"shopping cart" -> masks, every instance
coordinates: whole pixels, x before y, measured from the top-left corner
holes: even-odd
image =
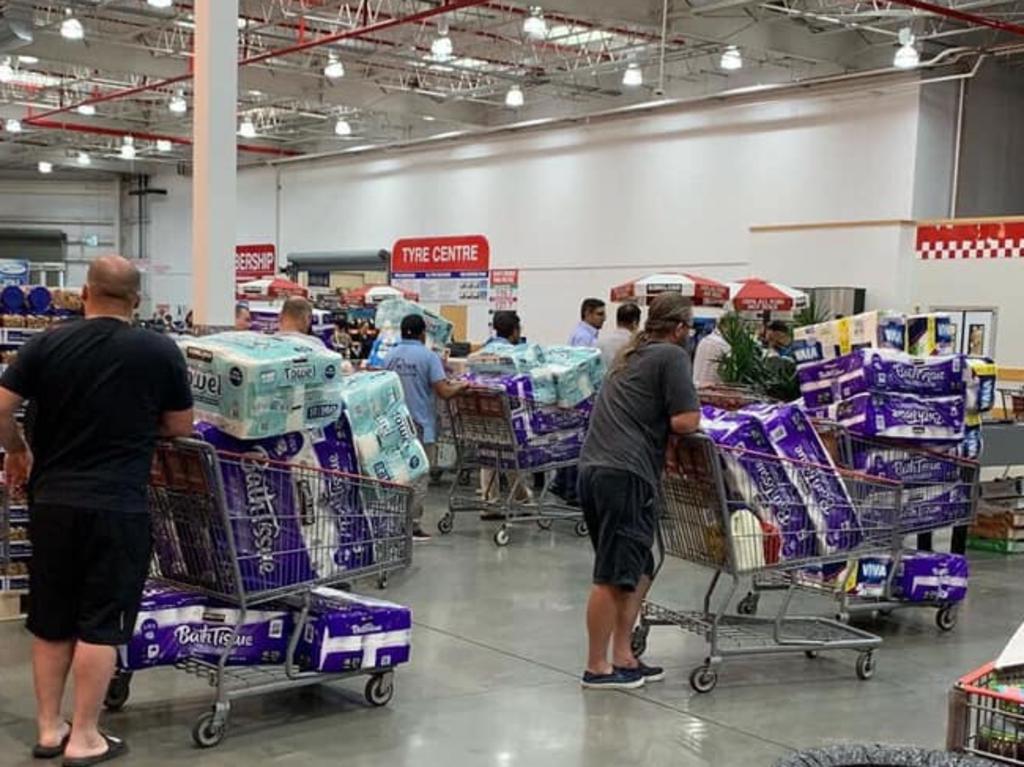
[[[971,753],[1002,763],[1024,766],[1024,698],[1020,694],[1020,688],[1024,687],[1024,668],[997,670],[993,662],[957,680],[949,696],[947,731],[947,749],[951,751]]]
[[[236,608],[237,621],[222,642],[224,649],[216,663],[190,658],[176,667],[206,680],[217,690],[212,710],[199,717],[191,733],[197,746],[216,746],[224,737],[233,700],[287,688],[368,675],[364,696],[372,706],[385,706],[393,695],[393,671],[386,668],[359,669],[341,674],[306,672],[296,660],[296,649],[308,622],[314,587],[347,585],[364,578],[374,578],[384,586],[389,574],[411,563],[411,490],[372,479],[304,466],[278,463],[250,455],[219,453],[209,444],[193,440],[180,440],[157,447],[150,479],[149,507],[153,528],[154,552],[151,579],[173,587],[204,595]],[[294,624],[283,665],[228,666],[228,660],[248,609],[272,603],[274,608],[293,610]],[[110,684],[105,704],[108,709],[121,709],[129,697],[132,671],[119,671]]]
[[[680,439],[674,449],[678,467],[666,472],[662,485],[662,508],[658,529],[659,571],[668,555],[715,570],[700,610],[677,610],[646,600],[632,638],[633,651],[639,657],[646,649],[650,626],[673,625],[706,638],[710,650],[703,664],[694,669],[689,680],[695,692],[710,692],[718,682],[718,667],[725,658],[743,655],[802,652],[813,658],[821,651],[850,650],[858,652],[856,671],[859,678],[870,679],[875,669],[874,650],[882,641],[879,637],[828,618],[787,615],[796,588],[788,582],[778,614],[770,618],[726,615],[726,610],[740,587],[741,579],[775,573],[785,576],[794,569],[832,566],[856,555],[889,550],[899,510],[900,497],[898,484],[824,466],[779,458],[771,455],[718,446],[702,434]],[[744,530],[736,515],[753,512],[776,522],[759,522],[757,531]],[[723,575],[732,579],[724,599],[713,598]],[[784,489],[800,485],[803,493]]]
[[[453,530],[455,514],[461,512],[491,512],[503,519],[494,535],[495,545],[504,546],[510,542],[509,527],[514,524],[535,523],[542,529],[549,529],[555,520],[567,520],[575,523],[574,532],[579,536],[587,536],[587,528],[579,508],[569,505],[550,492],[557,470],[577,466],[581,444],[559,444],[544,452],[539,462],[518,441],[512,411],[532,408],[529,403],[511,397],[502,390],[474,387],[465,390],[449,400],[452,426],[457,445],[456,478],[481,473],[480,491],[468,484],[454,482],[450,492],[448,512],[438,521],[438,530],[445,535]],[[542,486],[533,492],[534,475],[543,475]]]

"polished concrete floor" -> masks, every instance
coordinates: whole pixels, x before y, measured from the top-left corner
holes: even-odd
[[[718,688],[708,695],[693,694],[686,677],[704,656],[703,640],[671,628],[652,629],[647,659],[669,668],[667,680],[633,693],[580,691],[578,681],[583,655],[583,610],[590,564],[589,545],[563,525],[548,533],[531,526],[514,529],[511,545],[499,550],[491,541],[493,526],[463,513],[453,534],[416,547],[414,567],[393,579],[387,595],[414,607],[414,662],[398,671],[396,697],[387,709],[369,709],[362,701],[362,684],[338,683],[239,701],[234,705],[229,734],[219,748],[194,749],[189,733],[195,718],[209,707],[210,691],[201,682],[166,668],[136,675],[130,702],[122,712],[105,716],[106,727],[128,740],[133,752],[119,763],[159,767],[163,765],[413,765],[417,767],[625,765],[770,765],[790,750],[840,741],[910,743],[941,748],[944,741],[947,691],[955,677],[993,658],[1023,617],[1024,587],[1019,560],[974,553],[970,594],[953,633],[938,632],[932,610],[905,610],[872,625],[885,638],[872,681],[855,678],[853,653],[838,653],[807,661],[802,654],[734,660],[723,665]],[[32,765],[27,753],[34,734],[27,637],[19,622],[0,624],[0,766]],[[656,600],[681,606],[696,606],[707,580],[707,571],[670,561],[653,590]],[[800,606],[822,615],[833,611],[828,601],[812,598]],[[443,499],[433,498],[435,518]]]

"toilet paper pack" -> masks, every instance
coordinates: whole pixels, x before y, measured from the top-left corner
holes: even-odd
[[[544,351],[538,344],[514,344],[497,342],[488,344],[480,350],[469,355],[467,359],[467,364],[470,372],[488,375],[513,375],[519,373],[527,373],[545,363]]]
[[[893,438],[932,441],[961,441],[964,436],[964,397],[958,396],[925,398],[910,394],[889,393],[876,391],[857,395],[840,403],[837,408],[837,419],[855,434]]]
[[[545,347],[544,353],[546,365],[554,374],[556,384],[559,406],[566,408],[573,407],[595,396],[605,374],[602,358],[599,349],[580,347],[558,346]]]
[[[587,428],[596,398],[591,397],[570,408],[557,406],[553,375],[542,379],[537,373],[549,372],[545,366],[534,369],[531,373],[506,376],[492,376],[469,373],[459,378],[478,388],[487,388],[508,393],[512,427],[519,443],[525,446],[535,437],[571,429]]]
[[[408,315],[417,315],[423,318],[426,324],[427,346],[436,351],[442,351],[452,342],[454,325],[451,321],[415,302],[396,297],[387,299],[379,303],[376,308],[375,322],[382,334],[388,332],[400,338],[400,328],[402,320]]]
[[[342,367],[341,355],[329,350],[318,339],[292,334],[272,336],[246,331],[223,333],[196,338],[184,338],[178,342],[187,362],[190,382],[197,412],[206,420],[240,439],[274,436],[312,426],[323,426],[338,418],[341,412],[339,385]]]
[[[827,406],[868,391],[888,391],[933,396],[950,396],[964,393],[965,364],[962,355],[924,358],[911,356],[903,352],[887,349],[864,349],[836,358],[802,366],[798,371],[801,392],[807,405],[811,407]]]
[[[909,451],[865,442],[861,440],[853,439],[852,444],[853,468],[868,475],[911,485],[930,483],[955,482],[959,476],[960,466],[956,460],[939,452],[923,451]]]
[[[585,439],[586,433],[584,429],[578,428],[555,432],[532,438],[524,444],[517,446],[514,459],[509,451],[480,446],[478,456],[482,464],[503,470],[524,469],[535,469],[555,464],[568,464],[578,460]]]
[[[971,517],[972,489],[968,484],[954,482],[905,488],[902,493],[901,522],[909,528],[936,528],[958,521],[966,521]]]
[[[949,355],[954,353],[956,349],[956,328],[949,314],[941,313],[912,315],[907,318],[907,350],[910,354],[918,356]]]
[[[963,555],[937,552],[914,551],[904,553],[897,567],[893,584],[893,596],[912,602],[935,602],[949,604],[961,601],[966,597],[969,573],[969,562]]]

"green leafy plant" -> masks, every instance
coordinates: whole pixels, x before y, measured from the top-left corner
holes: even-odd
[[[791,401],[799,396],[799,386],[794,362],[790,359],[774,356],[768,356],[756,337],[753,328],[736,313],[723,315],[718,322],[719,331],[730,346],[730,350],[719,360],[719,374],[725,384],[744,388],[769,399]]]
[[[807,305],[803,308],[794,314],[793,327],[802,327],[827,322],[830,318],[827,308],[818,304],[813,294],[812,294]]]

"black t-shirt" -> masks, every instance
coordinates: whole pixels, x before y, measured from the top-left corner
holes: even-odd
[[[611,372],[603,383],[591,420],[580,460],[580,466],[596,466],[626,470],[640,477],[656,488],[661,476],[670,429],[670,418],[681,413],[699,411],[700,403],[693,381],[690,360],[683,348],[667,341],[640,346],[628,360],[624,369]]]
[[[185,359],[173,340],[113,318],[101,317],[59,325],[30,339],[0,379],[0,385],[30,401],[33,416],[29,437],[35,459],[28,485],[31,501],[127,512],[145,512],[147,483],[162,413],[190,409],[192,401]]]

